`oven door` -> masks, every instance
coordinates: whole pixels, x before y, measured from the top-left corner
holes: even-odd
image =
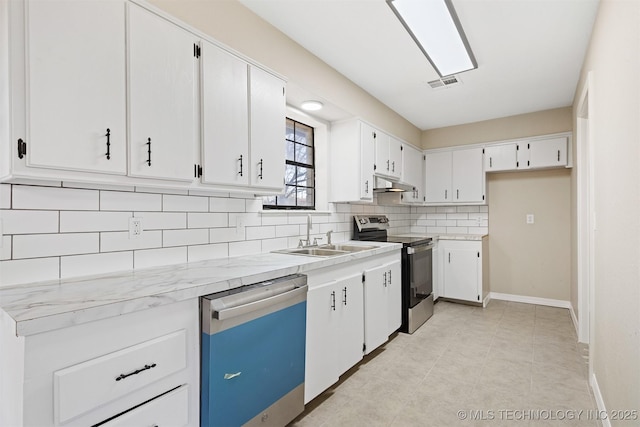
[[[407,266],[409,274],[409,308],[413,307],[431,294],[433,289],[432,266],[432,252],[433,244],[425,244],[423,245],[411,246],[407,248]]]

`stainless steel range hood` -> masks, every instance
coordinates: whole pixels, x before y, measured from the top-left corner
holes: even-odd
[[[401,182],[396,182],[387,180],[379,177],[375,177],[374,182],[374,192],[378,193],[387,192],[393,192],[412,191],[416,188],[412,185]]]

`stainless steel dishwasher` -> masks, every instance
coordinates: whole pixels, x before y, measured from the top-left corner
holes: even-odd
[[[201,414],[200,423],[201,427],[264,426],[284,426],[304,410],[304,388],[307,280],[305,275],[292,275],[201,297],[202,332],[201,337]]]

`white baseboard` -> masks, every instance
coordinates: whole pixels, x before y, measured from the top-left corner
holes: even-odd
[[[544,298],[518,295],[501,293],[490,292],[488,296],[489,299],[493,299],[500,300],[523,303],[565,308],[572,310],[570,301]]]
[[[578,337],[579,339],[580,335],[579,326],[577,318],[574,310],[573,305],[570,304],[569,310],[570,312],[571,318],[573,322],[575,330],[576,330],[576,334]]]
[[[486,308],[487,305],[491,299],[491,294],[489,291],[483,300],[483,308]]]
[[[604,402],[595,374],[593,374],[590,379],[590,384],[593,391],[594,396],[598,410],[603,414],[607,414],[606,409]],[[601,421],[603,427],[611,427],[611,423],[608,417],[602,417]]]

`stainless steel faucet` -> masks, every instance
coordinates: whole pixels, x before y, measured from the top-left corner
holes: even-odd
[[[310,214],[308,214],[307,219],[307,228],[306,241],[306,245],[309,246],[311,242],[310,239],[310,230],[312,226],[312,218]]]
[[[326,234],[327,238],[327,244],[331,245],[332,244],[331,237],[332,233],[334,232],[333,230],[329,230]]]

